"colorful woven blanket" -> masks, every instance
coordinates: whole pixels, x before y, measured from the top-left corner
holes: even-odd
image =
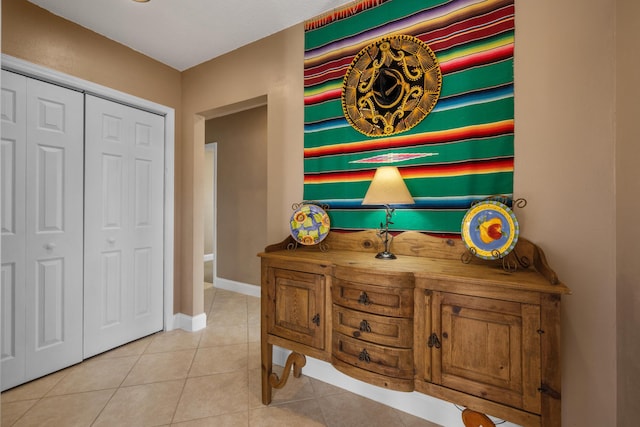
[[[378,227],[384,215],[380,207],[362,205],[362,200],[377,167],[389,164],[398,167],[416,204],[396,207],[393,230],[415,230],[442,234],[459,233],[463,216],[473,202],[497,195],[511,197],[513,190],[514,139],[513,53],[514,47],[514,0],[361,0],[305,23],[304,97],[304,199],[328,205],[332,229],[354,230]],[[381,136],[368,136],[354,128],[344,114],[343,99],[344,78],[357,55],[377,40],[390,35],[409,35],[425,43],[435,55],[441,71],[441,88],[438,101],[428,115],[416,125],[405,131]]]

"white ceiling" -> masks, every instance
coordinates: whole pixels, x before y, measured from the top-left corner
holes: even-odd
[[[151,0],[147,3],[138,3],[132,0],[28,0],[33,3],[53,13],[131,48],[181,71],[228,52],[348,3],[354,0]]]

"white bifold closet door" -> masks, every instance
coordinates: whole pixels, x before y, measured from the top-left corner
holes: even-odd
[[[2,253],[1,281],[2,321],[1,355],[2,390],[82,361],[83,226],[83,94],[2,70],[1,213]]]
[[[163,238],[164,174],[164,117],[86,94],[85,119],[85,205],[84,356],[88,357],[122,344],[163,329]]]

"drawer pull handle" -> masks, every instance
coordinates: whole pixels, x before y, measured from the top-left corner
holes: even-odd
[[[316,324],[316,326],[320,326],[320,317],[318,312],[312,319],[312,323]]]
[[[371,327],[367,321],[368,320],[362,320],[360,323],[359,330],[362,332],[371,332]]]
[[[362,292],[358,300],[358,303],[366,306],[371,304],[368,296],[366,292]]]
[[[433,348],[434,347],[438,349],[441,348],[441,344],[440,341],[435,333],[432,333],[429,338],[427,344],[429,348]]]
[[[366,350],[367,349],[363,349],[361,353],[359,355],[359,360],[368,363],[371,361],[370,356]]]

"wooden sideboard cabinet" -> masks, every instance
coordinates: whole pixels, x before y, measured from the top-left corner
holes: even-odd
[[[291,238],[266,248],[260,255],[262,260],[261,311],[262,399],[264,404],[271,403],[272,389],[284,386],[290,373],[299,376],[308,356],[328,362],[345,374],[374,385],[398,391],[417,391],[525,426],[561,426],[560,323],[560,296],[571,293],[548,265],[541,249],[521,236],[513,252],[501,260],[483,260],[469,255],[460,240],[438,238],[415,232],[404,232],[394,238],[391,248],[398,258],[394,260],[375,259],[379,241],[374,230],[355,233],[330,233],[324,242],[329,249],[322,251],[316,247],[296,246]],[[281,378],[272,371],[273,344],[292,351]]]

